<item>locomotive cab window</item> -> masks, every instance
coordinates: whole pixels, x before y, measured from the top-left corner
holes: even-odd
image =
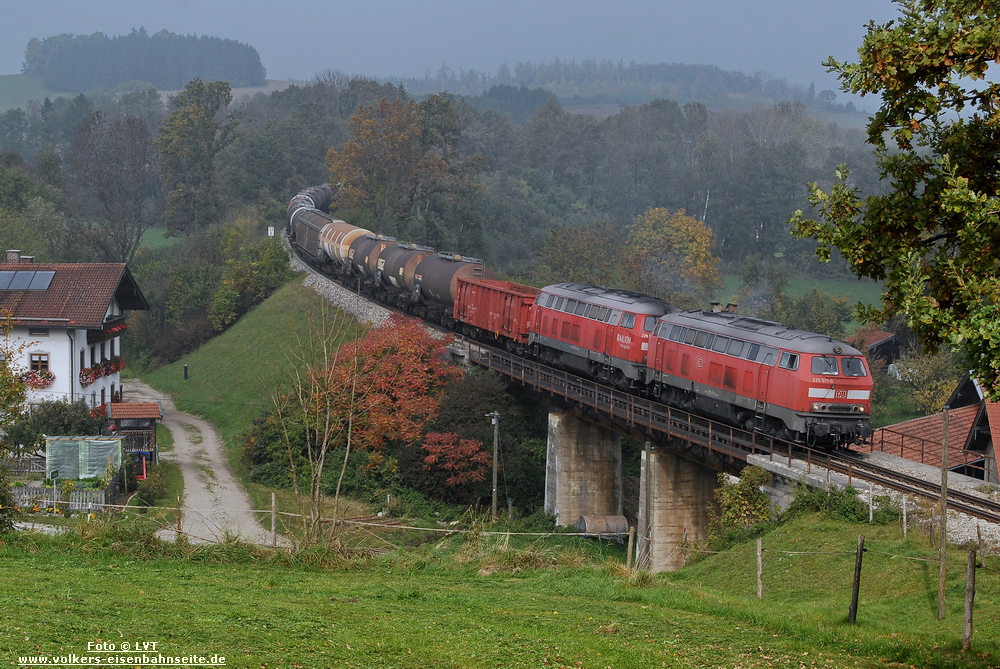
[[[705,348],[709,337],[709,333],[705,332],[698,332],[695,338],[694,345],[700,348]]]
[[[644,332],[652,332],[655,326],[657,320],[655,316],[646,316],[644,323]]]
[[[576,307],[575,312],[574,310],[575,315],[584,315],[590,305],[583,302],[579,302]]]
[[[669,337],[671,341],[680,341],[682,337],[683,327],[676,325],[674,325],[671,330]]]
[[[827,356],[813,356],[811,367],[812,374],[829,375],[838,375],[838,364],[836,358]]]
[[[572,313],[575,311],[577,304],[577,300],[569,299],[566,304],[565,311],[568,313]]]
[[[560,297],[556,300],[554,309],[562,311],[564,300],[566,298]]]
[[[781,355],[778,366],[785,369],[788,369],[793,371],[798,369],[799,359],[798,354],[785,351],[781,353]]]
[[[635,314],[628,313],[623,316],[621,326],[629,330],[635,326]]]
[[[716,337],[711,347],[713,351],[721,353],[725,353],[730,341],[729,337],[717,336]]]
[[[689,344],[693,344],[696,337],[698,333],[698,331],[691,329],[686,329],[684,336],[684,343]]]
[[[860,358],[842,358],[841,363],[842,369],[845,376],[862,377],[867,376],[867,374],[863,360]]]
[[[728,354],[737,357],[741,356],[745,342],[741,341],[743,340],[731,339],[729,345]]]

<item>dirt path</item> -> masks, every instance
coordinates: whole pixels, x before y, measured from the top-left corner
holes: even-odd
[[[136,380],[131,380],[124,383],[124,397],[131,402],[160,402],[164,413],[164,425],[171,431],[174,441],[174,451],[161,455],[162,459],[179,465],[184,481],[183,520],[182,531],[194,542],[220,542],[228,532],[250,543],[269,544],[270,536],[255,519],[249,498],[230,469],[220,436],[215,426],[204,419],[177,411],[170,397]],[[175,530],[162,530],[161,537],[168,540],[174,540]]]

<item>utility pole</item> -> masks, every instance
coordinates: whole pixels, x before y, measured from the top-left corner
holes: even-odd
[[[493,519],[497,518],[498,495],[497,477],[498,463],[498,427],[500,414],[496,411],[493,411],[485,415],[491,418],[491,422],[494,427],[493,469],[492,472],[492,496],[491,513]]]
[[[941,483],[939,545],[939,582],[938,605],[938,620],[944,620],[946,612],[946,605],[945,596],[947,573],[947,505],[948,483],[949,413],[950,407],[946,405],[943,410],[942,460]]]

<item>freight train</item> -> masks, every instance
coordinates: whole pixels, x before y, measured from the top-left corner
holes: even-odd
[[[366,296],[452,330],[471,339],[493,343],[511,351],[674,406],[792,441],[829,446],[847,445],[869,438],[872,381],[864,354],[845,343],[820,334],[789,328],[779,323],[718,311],[682,310],[659,299],[637,293],[570,281],[539,288],[497,279],[481,260],[403,243],[332,217],[327,213],[333,194],[327,185],[301,191],[289,204],[287,234],[295,252],[320,270]]]

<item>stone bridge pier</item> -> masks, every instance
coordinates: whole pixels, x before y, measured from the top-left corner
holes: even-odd
[[[708,510],[714,499],[714,492],[717,485],[717,473],[709,468],[662,449],[651,449],[648,444],[642,455],[638,517],[636,532],[636,567],[655,572],[678,570],[688,562],[688,546],[702,542],[707,538]]]
[[[544,510],[549,516],[554,516],[558,525],[573,525],[583,516],[599,515],[616,516],[622,515],[622,471],[621,440],[619,435],[567,412],[550,412],[548,418],[548,432]]]
[[[655,572],[679,569],[686,564],[688,552],[685,546],[704,541],[707,534],[708,509],[714,498],[717,476],[714,470],[660,448],[653,449],[647,446],[642,455],[635,549],[635,565]],[[562,526],[575,524],[582,516],[621,516],[623,511],[621,436],[568,412],[549,412],[544,510]]]

